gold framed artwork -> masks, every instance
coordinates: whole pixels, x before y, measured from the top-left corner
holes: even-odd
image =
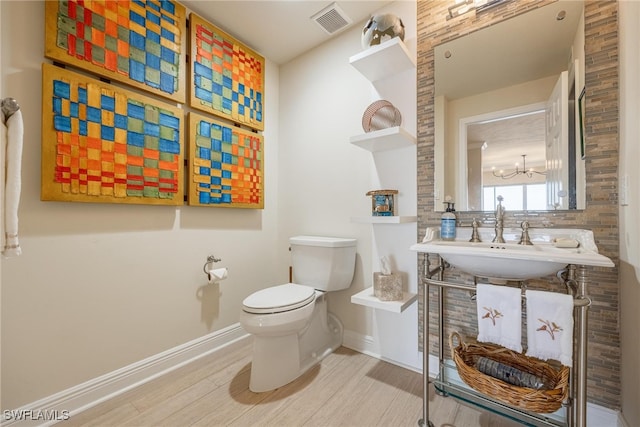
[[[190,107],[215,115],[260,131],[264,130],[264,108],[265,62],[263,57],[231,36],[192,12],[189,17],[190,41]]]
[[[188,204],[196,206],[226,207],[264,209],[264,141],[262,135],[219,120],[191,112],[189,116]]]
[[[42,67],[42,132],[41,200],[107,203],[168,205],[180,205],[184,203],[184,148],[183,144],[184,118],[183,110],[155,99],[46,63]]]
[[[120,82],[181,103],[186,101],[186,58],[186,12],[184,7],[175,1],[165,0],[115,1],[49,0],[45,3],[45,57],[69,65],[91,72],[107,79]]]

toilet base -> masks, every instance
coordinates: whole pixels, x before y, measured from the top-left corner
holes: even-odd
[[[301,332],[278,337],[262,337],[254,334],[253,353],[249,389],[253,392],[263,392],[272,390],[285,385],[296,379],[337,349],[342,343],[343,325],[336,316],[326,311],[326,301],[323,294],[320,301],[316,301],[315,311],[308,328]]]
[[[297,378],[299,369],[299,360],[298,341],[297,334],[278,337],[261,338],[254,335],[253,352],[249,389],[253,392],[263,392],[272,390],[288,383]]]

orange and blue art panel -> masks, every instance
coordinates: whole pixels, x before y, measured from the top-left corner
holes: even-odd
[[[175,1],[161,0],[51,0],[45,2],[46,29],[45,56],[51,59],[89,71],[106,78],[133,86],[181,103],[185,103],[185,65],[186,23],[185,8]]]
[[[263,57],[228,34],[191,12],[189,17],[191,74],[190,89],[190,105],[194,108],[243,125],[256,130],[264,130],[264,82],[265,62]]]
[[[188,180],[189,192],[189,205],[203,206],[249,208],[262,209],[264,205],[264,138],[255,132],[245,130],[230,124],[194,113],[189,113],[189,176]]]
[[[179,205],[184,203],[183,126],[183,113],[181,109],[154,99],[48,64],[43,64],[42,159],[41,200],[48,200],[109,203]]]

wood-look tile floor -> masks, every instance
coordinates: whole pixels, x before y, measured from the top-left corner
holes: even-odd
[[[417,426],[422,414],[422,376],[417,373],[342,347],[295,381],[271,392],[253,393],[248,389],[251,359],[251,345],[246,345],[223,355],[212,354],[100,404],[57,424],[58,427],[85,426],[136,426],[140,427],[163,426],[275,426],[282,427],[313,426],[322,427],[345,426]],[[438,397],[432,390],[430,394],[430,419],[436,427],[512,427],[520,425],[493,413],[482,412],[450,398]]]

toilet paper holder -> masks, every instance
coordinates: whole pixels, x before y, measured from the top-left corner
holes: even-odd
[[[207,260],[203,266],[203,270],[204,272],[207,276],[210,282],[211,278],[211,271],[213,267],[213,264],[222,261],[222,259],[218,258],[217,258],[213,255],[208,255]]]

